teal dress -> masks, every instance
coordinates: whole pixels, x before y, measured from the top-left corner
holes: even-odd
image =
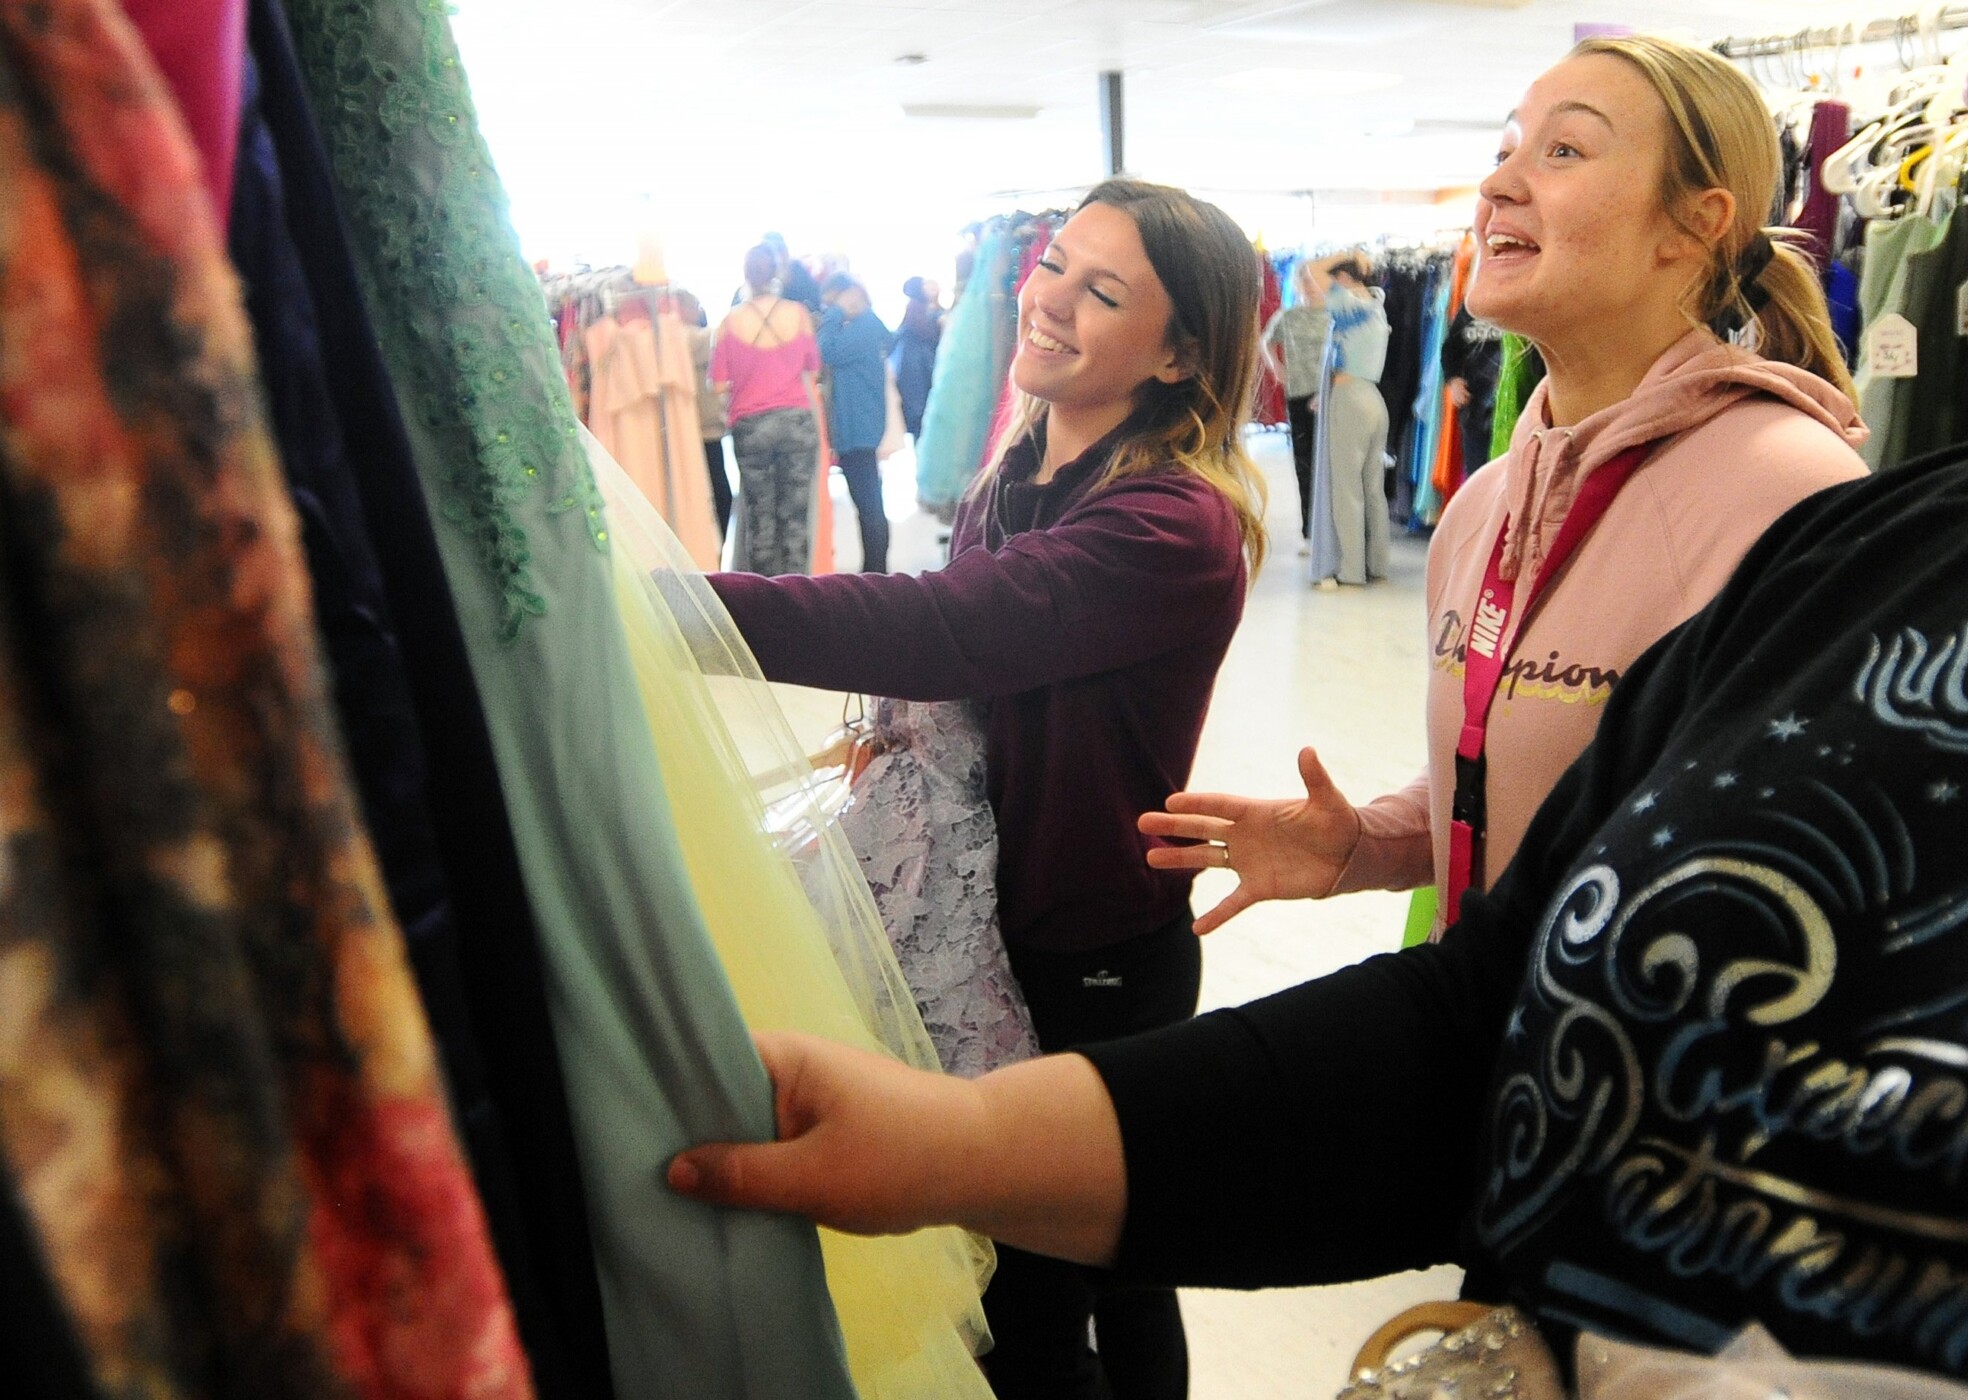
[[[689,886],[612,589],[607,525],[582,450],[540,293],[506,219],[504,194],[478,130],[442,0],[287,0],[374,320],[403,408],[484,705],[536,921],[588,1197],[617,1396],[632,1400],[852,1400],[845,1359],[813,1228],[785,1216],[719,1211],[681,1200],[662,1184],[668,1157],[695,1141],[772,1137],[772,1097]]]
[[[1416,485],[1411,514],[1416,521],[1431,526],[1437,522],[1445,503],[1434,485],[1432,468],[1443,427],[1443,385],[1441,375],[1440,352],[1451,317],[1448,310],[1452,292],[1451,280],[1445,271],[1433,285],[1423,332],[1422,372],[1415,402],[1414,429],[1408,468]]]
[[[938,350],[934,378],[917,443],[918,497],[926,508],[946,512],[954,508],[982,464],[1013,349],[1006,325],[1015,326],[1012,285],[1015,274],[1015,241],[1008,226],[1001,225],[986,234],[975,260],[973,276],[947,319]]]

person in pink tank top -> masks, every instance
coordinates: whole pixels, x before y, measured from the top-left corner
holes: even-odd
[[[779,294],[777,255],[763,243],[746,254],[745,278],[752,295],[731,310],[721,325],[711,359],[710,376],[714,390],[728,396],[727,414],[739,476],[734,571],[771,575],[806,573],[812,554],[811,511],[820,447],[815,386],[821,359],[807,308]]]
[[[1466,888],[1485,889],[1510,861],[1533,812],[1591,738],[1612,688],[1642,650],[1704,606],[1771,522],[1806,496],[1864,472],[1855,448],[1864,438],[1815,269],[1787,231],[1761,227],[1777,191],[1781,162],[1764,103],[1751,82],[1717,54],[1641,36],[1587,40],[1532,85],[1506,125],[1496,168],[1482,183],[1475,225],[1482,252],[1466,300],[1472,313],[1534,342],[1550,368],[1518,422],[1508,455],[1473,475],[1445,509],[1430,549],[1427,580],[1429,767],[1406,788],[1357,808],[1337,791],[1312,747],[1298,756],[1306,797],[1277,801],[1183,791],[1140,821],[1145,834],[1195,843],[1149,850],[1148,863],[1162,869],[1235,868],[1241,884],[1195,926],[1205,934],[1257,901],[1436,884],[1445,914]]]

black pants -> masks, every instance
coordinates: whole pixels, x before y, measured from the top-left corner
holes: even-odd
[[[1462,431],[1463,465],[1465,479],[1490,461],[1490,442],[1493,425],[1493,407],[1473,394],[1470,399],[1459,411],[1460,425]]]
[[[1000,1245],[998,1270],[983,1300],[995,1344],[982,1360],[995,1394],[1003,1400],[1181,1400],[1189,1394],[1186,1338],[1174,1290],[1117,1286],[1105,1273]],[[1193,1016],[1200,987],[1201,949],[1188,916],[1121,945],[1081,954],[1050,954],[1012,947],[1011,962],[1027,1000],[1042,1048],[1050,1052],[1172,1024]],[[1099,1351],[1088,1347],[1089,1317]]]
[[[865,448],[838,452],[838,460],[858,517],[863,553],[861,572],[887,573],[889,525],[886,515],[876,448]]]
[[[733,505],[733,492],[726,468],[723,439],[705,440],[704,448],[714,506],[721,540],[728,537]]]
[[[1309,538],[1309,518],[1317,421],[1317,413],[1313,406],[1315,395],[1287,399],[1288,420],[1300,506],[1302,538]]]

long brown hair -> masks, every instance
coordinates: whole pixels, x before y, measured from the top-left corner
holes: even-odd
[[[1735,221],[1711,247],[1709,275],[1695,286],[1684,312],[1693,324],[1711,325],[1720,320],[1755,326],[1754,346],[1763,357],[1808,369],[1852,397],[1855,390],[1834,334],[1816,266],[1798,244],[1803,235],[1787,228],[1763,226],[1777,202],[1782,161],[1766,104],[1746,75],[1717,54],[1652,35],[1589,38],[1574,47],[1573,56],[1604,54],[1625,60],[1644,76],[1667,110],[1671,135],[1661,194],[1662,206],[1685,232],[1694,233],[1682,217],[1695,196],[1707,189],[1724,188],[1735,198]],[[1769,240],[1769,260],[1754,276],[1745,279],[1745,255],[1760,238]]]
[[[1101,203],[1127,214],[1138,228],[1149,262],[1172,302],[1167,343],[1193,372],[1171,385],[1152,379],[1142,386],[1131,430],[1116,448],[1093,492],[1128,478],[1172,468],[1195,473],[1222,492],[1235,512],[1253,578],[1266,553],[1262,518],[1266,495],[1263,478],[1242,445],[1242,432],[1250,416],[1257,378],[1258,311],[1262,286],[1259,256],[1238,225],[1217,207],[1174,187],[1116,178],[1094,187],[1077,208]],[[1017,390],[1006,427],[974,489],[987,489],[1008,448],[1033,431],[1048,409],[1045,401]]]

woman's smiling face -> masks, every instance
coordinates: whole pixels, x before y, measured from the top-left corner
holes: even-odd
[[[1183,377],[1179,356],[1168,344],[1172,303],[1149,260],[1133,218],[1112,206],[1096,203],[1079,210],[1060,230],[1019,294],[1019,341],[1012,367],[1013,383],[1021,390],[1062,409],[1095,410],[1133,404],[1142,385],[1153,378],[1171,383]]]
[[[1706,253],[1698,241],[1679,227],[1660,203],[1669,145],[1668,113],[1650,84],[1632,64],[1610,55],[1590,54],[1562,61],[1534,82],[1505,128],[1496,168],[1482,183],[1475,221],[1481,256],[1466,299],[1473,314],[1545,344],[1584,334],[1599,336],[1658,321],[1662,309],[1678,309]]]

